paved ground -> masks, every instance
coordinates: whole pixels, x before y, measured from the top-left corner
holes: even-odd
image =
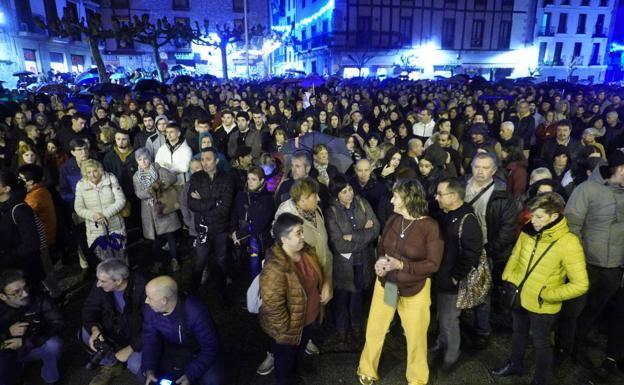
[[[206,299],[222,335],[224,343],[227,380],[225,385],[264,385],[273,384],[273,376],[258,376],[254,370],[264,357],[269,342],[258,326],[254,315],[247,313],[238,303],[227,309],[222,309],[208,293],[209,289],[202,289],[202,296]],[[511,343],[509,332],[498,332],[492,339],[488,349],[478,352],[463,351],[460,363],[451,375],[439,375],[433,368],[429,384],[434,385],[529,384],[531,379],[529,375],[522,378],[504,379],[493,379],[488,373],[488,369],[498,365],[508,357]],[[301,380],[301,384],[310,385],[357,384],[355,371],[359,357],[359,351],[336,351],[329,341],[321,345],[325,351],[313,359],[311,367],[315,368],[313,372],[307,373]],[[85,286],[83,290],[77,290],[69,303],[64,310],[67,323],[64,339],[69,342],[62,365],[62,372],[65,380],[63,385],[87,385],[94,373],[84,369],[85,356],[74,337],[80,323],[80,309],[88,288]],[[405,385],[405,342],[399,326],[395,325],[387,338],[380,366],[381,385]],[[552,379],[552,384],[579,385],[591,384],[591,375],[586,371],[571,365],[566,365]],[[38,368],[30,366],[24,384],[31,385],[43,384],[38,378]],[[598,365],[601,358],[599,349],[604,345],[604,338],[596,334],[593,338],[599,342],[591,350],[594,360]],[[136,385],[133,377],[127,373],[114,381],[112,385]],[[232,289],[237,299],[242,300],[244,285],[234,285]],[[620,372],[607,384],[624,384],[624,375]],[[532,351],[527,354],[527,367],[531,368],[533,364]],[[189,266],[187,261],[180,278],[187,277]],[[321,337],[330,333],[331,325],[320,331]],[[68,274],[76,283],[76,269],[70,270]],[[140,252],[140,247],[135,251]]]

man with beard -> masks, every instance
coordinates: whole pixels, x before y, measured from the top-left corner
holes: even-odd
[[[133,144],[133,147],[136,149],[143,147],[145,147],[148,138],[154,134],[156,129],[155,125],[154,116],[147,112],[142,118],[143,127],[141,131],[136,134]]]
[[[119,130],[115,134],[114,138],[115,142],[113,148],[106,153],[103,160],[103,164],[104,170],[110,172],[116,176],[123,190],[124,194],[129,201],[135,196],[133,188],[132,178],[138,167],[134,155],[134,151],[130,144],[130,138],[128,132]]]

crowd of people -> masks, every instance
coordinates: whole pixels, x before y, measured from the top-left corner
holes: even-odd
[[[624,105],[618,92],[597,86],[579,90],[554,84],[474,87],[466,82],[370,80],[348,83],[335,78],[322,87],[304,88],[292,83],[199,82],[168,86],[166,94],[126,94],[120,99],[95,94],[88,116],[60,97],[32,94],[0,121],[0,384],[19,384],[23,364],[42,360],[41,378],[50,385],[72,376],[57,369],[62,355],[61,264],[80,264],[85,280],[96,279],[82,307],[82,328],[77,332],[90,366],[99,368],[89,385],[110,385],[127,368],[142,385],[169,379],[178,384],[225,385],[223,344],[204,298],[208,290],[223,309],[236,301],[229,288],[233,279],[241,280],[259,304],[258,323],[272,341],[257,374],[274,373],[276,385],[294,385],[301,362],[330,343],[362,350],[356,374],[361,385],[377,384],[384,340],[398,312],[407,347],[406,380],[409,385],[428,384],[430,366],[449,374],[460,364],[462,349],[487,350],[492,334],[512,325],[511,356],[490,372],[494,376],[523,375],[526,347],[531,339],[536,357],[532,385],[548,384],[553,369],[572,364],[583,366],[600,379],[609,379],[624,363],[624,279],[624,124]],[[604,317],[609,340],[600,366],[588,357],[586,343],[590,333]],[[137,230],[151,249],[140,270],[127,250],[129,232]],[[245,275],[234,275],[233,263],[244,261]],[[320,324],[333,331],[329,337],[318,335]],[[179,271],[187,265],[192,274],[185,281]],[[181,254],[185,243],[192,244],[190,255]],[[427,343],[428,332],[436,334],[432,344]],[[472,277],[484,277],[475,288]]]

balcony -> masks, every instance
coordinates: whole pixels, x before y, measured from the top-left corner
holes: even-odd
[[[301,41],[300,46],[301,44],[301,50],[306,51],[304,50],[309,50],[318,48],[328,46],[332,44],[332,33],[327,33],[314,36],[305,40]]]
[[[575,63],[576,66],[583,66],[584,64],[584,56],[577,55],[579,56],[574,56],[573,59]]]
[[[608,34],[608,29],[606,28],[596,28],[593,33],[592,36],[594,38],[606,38]]]
[[[554,36],[556,31],[556,28],[553,26],[543,26],[539,28],[538,32],[538,36]]]

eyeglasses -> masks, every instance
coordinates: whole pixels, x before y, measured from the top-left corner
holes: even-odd
[[[435,196],[437,196],[442,197],[442,196],[454,194],[456,192],[448,192],[446,193],[436,192]]]
[[[12,293],[6,293],[5,291],[5,295],[16,298],[22,297],[25,292],[28,292],[28,286],[26,285],[21,288],[18,289]]]

